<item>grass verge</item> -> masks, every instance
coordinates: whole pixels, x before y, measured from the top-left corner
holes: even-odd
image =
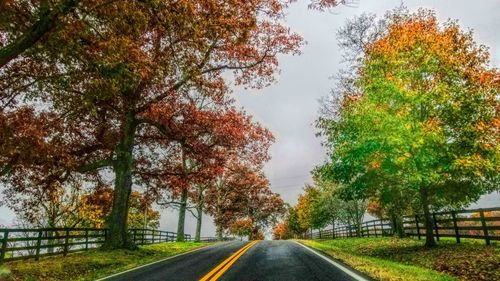
[[[182,253],[208,245],[207,243],[182,242],[170,242],[143,246],[134,251],[128,250],[118,250],[106,251],[95,249],[84,252],[79,252],[63,257],[59,256],[42,258],[38,261],[30,260],[24,260],[6,263],[0,267],[0,280],[16,281],[20,280],[29,281],[41,280],[45,281],[66,280],[93,280],[155,261]]]
[[[423,247],[424,241],[410,238],[400,239],[386,237],[388,238],[358,238],[327,240],[300,240],[299,242],[321,251],[345,263],[377,280],[419,281],[428,280],[438,280],[442,281],[453,280],[500,280],[500,248],[498,244],[489,246],[484,245],[484,241],[465,240],[460,244],[456,244],[454,240],[448,239],[442,239],[436,248],[428,249]]]

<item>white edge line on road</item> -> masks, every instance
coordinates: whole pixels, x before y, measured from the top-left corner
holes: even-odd
[[[310,251],[323,259],[336,267],[353,278],[358,281],[367,281],[369,280],[363,277],[339,263],[329,258],[322,254],[321,254],[314,250],[299,242],[295,241],[294,242],[296,243]]]
[[[95,280],[96,281],[101,281],[106,280],[110,278],[136,270],[145,267],[168,260],[181,256],[185,255],[204,249],[215,246],[222,243],[215,243],[217,244],[209,245],[195,249],[182,253],[172,256],[156,261],[143,265],[136,267],[123,271]]]

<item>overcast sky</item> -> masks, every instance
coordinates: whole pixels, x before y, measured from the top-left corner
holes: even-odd
[[[305,183],[311,181],[309,172],[314,166],[322,163],[325,159],[325,151],[320,144],[320,140],[315,137],[316,131],[312,124],[317,116],[318,108],[318,99],[328,94],[333,82],[329,77],[338,71],[341,66],[340,52],[337,46],[335,36],[336,30],[344,24],[345,20],[365,12],[382,15],[387,11],[400,5],[402,1],[374,0],[360,0],[356,7],[337,7],[331,12],[319,12],[306,9],[308,0],[300,0],[288,10],[287,23],[292,30],[302,35],[307,42],[301,56],[283,56],[280,60],[281,73],[273,86],[256,92],[235,89],[237,99],[246,111],[274,133],[276,141],[271,150],[272,159],[265,167],[265,171],[271,182],[273,191],[278,192],[286,202],[294,204]],[[489,47],[492,58],[492,65],[500,67],[500,0],[483,0],[479,1],[461,0],[439,0],[417,1],[403,1],[403,3],[412,11],[422,7],[434,9],[439,19],[443,21],[449,18],[457,19],[462,27],[473,29],[476,41]],[[176,213],[172,211],[162,211],[161,229],[176,231]],[[471,207],[500,206],[500,195],[496,193],[484,197]],[[214,228],[211,218],[205,216],[202,232],[203,236],[214,236]],[[12,213],[4,208],[0,212],[0,224],[8,224],[12,219]],[[185,233],[194,233],[195,220],[188,214]]]

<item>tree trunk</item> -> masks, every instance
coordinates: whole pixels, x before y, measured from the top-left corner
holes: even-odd
[[[128,113],[125,121],[123,125],[123,133],[122,138],[116,149],[116,160],[113,165],[115,174],[115,183],[113,195],[113,203],[111,213],[108,221],[109,225],[109,232],[103,245],[104,249],[129,248],[134,248],[135,246],[129,237],[127,224],[129,207],[129,202],[132,186],[132,174],[134,166],[133,152],[133,148],[137,123],[132,113]]]
[[[196,219],[196,232],[194,237],[194,241],[196,242],[200,242],[201,236],[201,223],[203,219],[203,200],[202,202],[203,195],[201,194],[201,190],[198,190],[199,194],[198,195],[198,204],[196,207],[196,212],[198,215],[198,217]]]
[[[332,239],[335,239],[335,219],[332,219]]]
[[[48,228],[54,228],[56,227],[55,222],[55,220],[53,212],[52,211],[49,215],[48,220]],[[54,236],[54,232],[51,230],[46,232],[47,234],[47,239],[48,237],[47,244],[48,246],[52,246],[53,245],[55,241],[51,238]],[[54,252],[54,247],[48,247],[47,249],[47,253],[49,253],[49,254]]]
[[[429,196],[428,192],[429,192],[427,187],[422,187],[420,190],[421,201],[424,214],[424,218],[426,231],[426,237],[425,246],[428,247],[432,247],[436,245],[436,243],[434,239],[433,227],[433,223],[429,208]]]
[[[197,210],[198,217],[197,218],[197,222],[195,236],[195,242],[200,242],[201,240],[201,234],[202,218],[203,212],[201,207],[198,207]]]
[[[220,241],[224,240],[223,239],[223,231],[222,226],[217,226],[216,231],[217,240]]]
[[[356,219],[355,217],[356,227],[356,235],[357,237],[361,237],[361,226],[362,222],[360,216],[360,210],[359,202],[357,201],[355,201],[355,211]]]
[[[403,238],[405,236],[403,223],[403,219],[402,215],[398,214],[395,212],[390,212],[391,221],[393,230],[393,235],[399,237],[399,238]]]
[[[256,227],[253,227],[250,233],[248,239],[249,237],[249,241],[256,240],[259,236],[259,228],[255,226]]]
[[[183,242],[185,239],[184,231],[185,229],[185,219],[187,204],[187,199],[188,193],[187,189],[183,189],[182,191],[180,204],[178,221],[177,232],[177,236],[176,241],[179,242]]]

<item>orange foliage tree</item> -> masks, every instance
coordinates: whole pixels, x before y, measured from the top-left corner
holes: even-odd
[[[275,221],[280,215],[284,213],[284,203],[278,194],[272,192],[269,187],[269,183],[261,171],[253,169],[240,163],[233,163],[225,169],[223,174],[216,179],[208,188],[205,197],[206,207],[207,213],[214,217],[214,221],[217,227],[217,235],[220,240],[224,231],[230,227],[232,223],[239,219],[248,219],[252,221],[253,228],[249,238],[252,239],[259,235],[259,231]]]
[[[86,17],[89,21],[64,16],[65,23],[59,25],[34,52],[24,52],[22,56],[1,67],[0,77],[1,97],[9,106],[3,110],[15,110],[22,104],[31,105],[36,100],[43,104],[37,111],[49,110],[57,115],[64,124],[74,123],[80,130],[80,139],[89,136],[96,144],[82,152],[84,161],[64,167],[66,171],[83,172],[110,169],[115,176],[113,201],[109,223],[109,235],[104,248],[131,247],[127,232],[127,216],[132,185],[136,178],[138,161],[148,157],[137,158],[138,145],[145,144],[146,148],[141,153],[157,158],[157,151],[149,148],[165,149],[165,143],[175,143],[187,146],[192,151],[213,145],[200,129],[193,138],[190,131],[179,132],[179,124],[184,124],[188,117],[203,118],[200,114],[189,114],[194,93],[210,101],[218,102],[230,92],[222,75],[228,71],[234,74],[235,84],[259,88],[273,82],[278,63],[277,54],[297,54],[303,40],[281,24],[286,4],[277,1],[255,0],[251,1],[230,1],[226,6],[216,1],[171,1],[158,3],[129,1],[116,1],[93,10]],[[167,149],[166,158],[175,161],[176,155],[169,155]],[[7,36],[7,40],[15,38]]]
[[[232,223],[229,228],[229,232],[240,237],[246,236],[250,236],[253,230],[253,222],[252,220],[247,218],[248,219],[239,219]]]
[[[288,238],[288,228],[286,223],[285,222],[281,222],[277,224],[276,224],[273,229],[273,239],[276,240],[280,240]]]

